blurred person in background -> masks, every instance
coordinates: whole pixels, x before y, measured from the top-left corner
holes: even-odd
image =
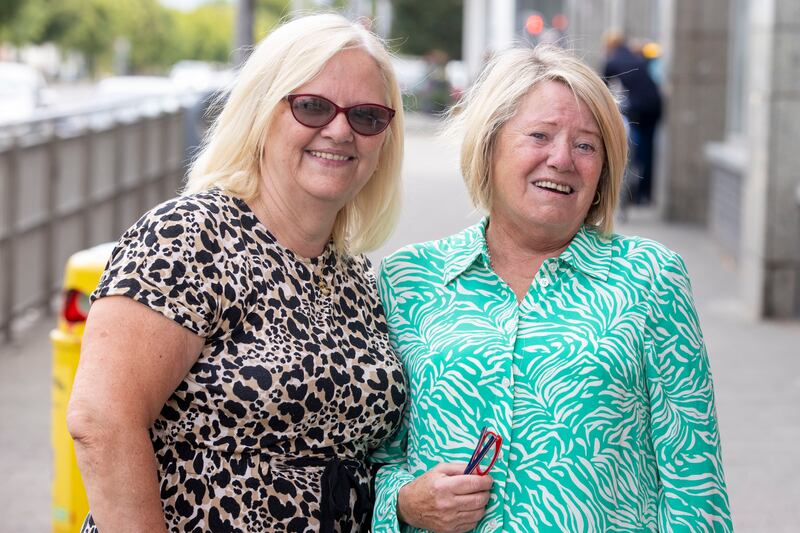
[[[371,516],[372,476],[365,457],[399,427],[406,389],[401,364],[390,348],[386,324],[369,262],[361,252],[378,246],[392,230],[397,207],[403,138],[402,102],[386,49],[375,35],[337,15],[315,15],[289,22],[273,31],[249,57],[189,176],[185,194],[149,211],[121,237],[94,296],[67,419],[92,510],[82,530],[111,532],[136,531],[367,531]]]
[[[449,137],[462,138],[461,169],[473,202],[489,214],[480,223],[446,239],[404,247],[383,261],[379,282],[392,342],[408,373],[409,403],[400,431],[374,456],[386,464],[377,474],[373,531],[731,531],[731,525],[709,364],[684,262],[678,254],[651,240],[612,234],[614,214],[628,151],[624,122],[609,88],[590,67],[564,50],[541,46],[500,51],[451,114]],[[489,428],[503,439],[489,475],[464,475],[481,427]]]
[[[619,83],[622,90],[621,96],[623,101],[622,110],[629,123],[632,149],[632,161],[640,177],[637,185],[632,192],[634,204],[648,205],[653,200],[653,169],[655,157],[655,133],[662,114],[662,100],[659,89],[651,75],[648,60],[642,55],[631,50],[623,35],[616,33],[610,33],[604,37],[607,58],[603,70],[603,75],[608,83]]]

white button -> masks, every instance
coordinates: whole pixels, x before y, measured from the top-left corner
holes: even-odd
[[[542,308],[540,304],[536,303],[535,302],[532,306],[532,310],[536,313],[540,313],[542,312]]]
[[[506,377],[502,379],[501,383],[504,388],[509,388],[511,384],[511,382],[509,378]]]
[[[558,267],[557,263],[555,262],[551,262],[550,264],[549,262],[548,268],[551,273],[556,271]]]
[[[488,529],[488,531],[494,531],[498,529],[499,525],[498,521],[496,519],[492,519],[487,523]]]
[[[550,282],[549,279],[545,278],[541,278],[543,279],[540,279],[540,284],[542,287],[546,287],[549,286]]]

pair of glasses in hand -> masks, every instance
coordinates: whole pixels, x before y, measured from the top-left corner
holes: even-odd
[[[484,426],[481,431],[480,437],[469,462],[464,472],[467,475],[475,473],[482,476],[487,474],[494,464],[500,452],[502,443],[502,437],[496,433],[490,431]],[[491,452],[491,457],[487,457]]]

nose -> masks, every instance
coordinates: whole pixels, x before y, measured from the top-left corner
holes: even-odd
[[[338,112],[332,121],[321,129],[321,135],[337,143],[344,143],[352,141],[354,137],[354,133],[348,122],[344,112]]]
[[[570,143],[565,141],[554,141],[550,146],[550,151],[548,156],[547,165],[560,172],[565,172],[573,169],[574,168]]]

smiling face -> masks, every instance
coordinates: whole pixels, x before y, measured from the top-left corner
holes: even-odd
[[[386,131],[374,136],[362,136],[352,130],[344,114],[340,112],[326,127],[312,128],[302,125],[294,119],[288,103],[284,100],[280,104],[267,135],[266,147],[262,159],[262,183],[271,196],[278,196],[282,201],[299,210],[320,208],[337,212],[353,198],[369,180],[377,166]],[[380,71],[372,57],[360,48],[341,51],[333,56],[317,76],[292,92],[322,96],[342,107],[363,103],[387,104],[384,84]]]
[[[502,126],[497,135],[492,160],[492,191],[491,220],[530,235],[540,236],[554,241],[571,239],[581,226],[594,200],[604,161],[604,148],[599,128],[586,104],[579,100],[568,86],[554,81],[546,81],[539,84],[522,98],[516,114]]]

